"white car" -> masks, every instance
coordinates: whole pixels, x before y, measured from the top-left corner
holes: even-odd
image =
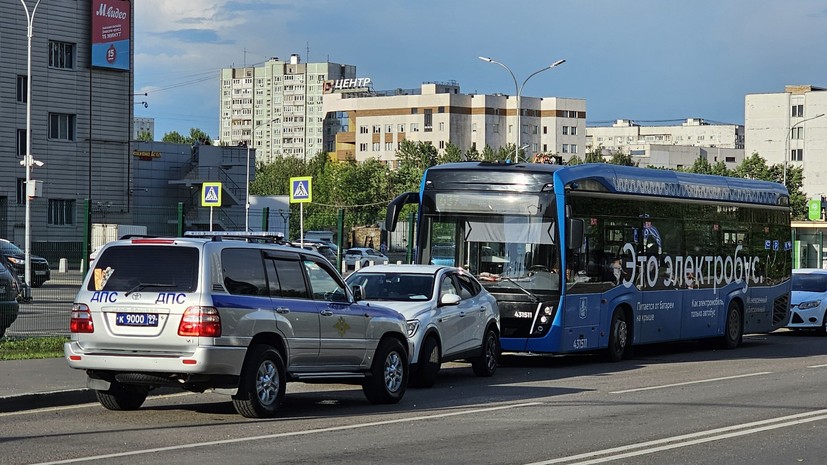
[[[361,248],[357,247],[347,249],[343,257],[343,261],[348,269],[355,269],[358,262],[360,268],[366,267],[372,264],[385,264],[390,262],[388,257],[375,249],[371,248]]]
[[[410,359],[413,385],[420,387],[433,386],[442,362],[465,359],[471,362],[474,373],[478,376],[492,376],[496,370],[500,352],[499,337],[499,310],[496,300],[471,274],[460,268],[435,265],[375,265],[352,273],[346,280],[350,287],[358,286],[364,301],[396,310],[407,319],[408,338],[411,346]]]
[[[814,268],[810,269],[793,269],[790,314],[790,318],[787,328],[793,329],[816,328],[827,334],[827,270]]]

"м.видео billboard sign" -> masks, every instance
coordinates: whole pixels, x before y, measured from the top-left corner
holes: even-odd
[[[92,49],[92,58],[91,63],[93,67],[99,67],[126,70],[130,70],[130,40],[131,36],[130,25],[131,6],[129,0],[92,0],[92,22],[92,31],[91,35]]]

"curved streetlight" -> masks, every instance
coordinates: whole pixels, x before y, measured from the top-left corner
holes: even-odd
[[[791,135],[794,129],[800,125],[808,121],[825,116],[825,114],[823,113],[812,117],[804,119],[792,125],[790,129],[787,133],[785,141],[785,148],[783,168],[783,183],[786,188],[788,158],[790,154],[790,143]]]
[[[517,79],[511,69],[503,63],[484,56],[479,56],[478,58],[483,61],[499,65],[508,71],[514,81],[516,94],[517,117],[516,119],[517,133],[515,147],[515,163],[519,161],[519,154],[521,138],[521,94],[525,85],[530,78],[542,72],[558,66],[566,62],[566,60],[562,59],[555,62],[530,74],[523,82],[522,85],[518,85]]]
[[[26,186],[25,213],[25,239],[24,250],[25,256],[24,279],[27,290],[24,292],[30,292],[31,286],[31,216],[30,205],[32,197],[29,194],[34,192],[31,182],[31,168],[34,163],[41,167],[43,163],[33,159],[31,152],[31,114],[32,70],[31,61],[33,29],[34,16],[41,0],[38,0],[30,12],[28,7],[24,0],[21,0],[27,16],[27,74],[26,78],[27,90],[26,115],[26,154],[21,163],[25,166]]]
[[[246,176],[245,207],[245,232],[250,232],[249,221],[250,199],[249,200],[250,188],[250,168],[251,146],[254,141],[255,131],[261,127],[270,124],[277,119],[272,119],[274,120],[267,121],[253,127],[251,131],[250,140],[247,144],[246,159]]]

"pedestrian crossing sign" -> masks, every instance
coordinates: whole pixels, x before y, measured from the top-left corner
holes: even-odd
[[[304,203],[312,201],[311,177],[290,177],[290,203]]]
[[[202,196],[201,207],[221,207],[222,200],[221,202],[222,182],[206,182],[202,184]]]

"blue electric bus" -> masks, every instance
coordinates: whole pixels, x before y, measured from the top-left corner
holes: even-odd
[[[420,191],[400,195],[387,207],[386,228],[393,232],[403,205],[418,204],[415,262],[459,265],[473,273],[498,300],[501,316],[501,347],[506,352],[567,353],[604,350],[613,362],[626,358],[632,345],[716,337],[725,348],[736,348],[745,333],[766,333],[781,327],[787,322],[792,258],[789,199],[785,186],[770,182],[606,164],[556,165],[528,163],[464,162],[434,166],[424,173]]]

